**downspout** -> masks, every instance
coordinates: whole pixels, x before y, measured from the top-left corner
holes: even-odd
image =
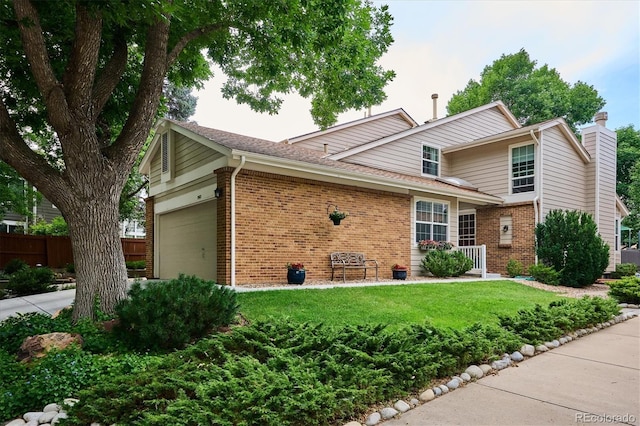
[[[530,135],[532,139],[536,141],[539,148],[539,158],[536,162],[538,169],[538,174],[537,178],[538,182],[537,188],[536,195],[533,200],[534,216],[534,225],[537,226],[540,221],[540,217],[541,211],[539,210],[538,203],[540,200],[540,195],[542,192],[542,152],[543,148],[541,142],[535,135],[534,131],[530,129]],[[539,259],[538,258],[537,251],[535,251],[535,263],[537,264]],[[541,136],[542,139],[542,133]]]
[[[236,258],[236,245],[235,230],[236,226],[235,213],[236,206],[235,199],[235,179],[237,175],[244,165],[247,158],[242,154],[240,163],[235,169],[232,173],[230,181],[231,201],[231,210],[230,214],[231,218],[231,227],[230,231],[231,235],[231,245],[230,249],[231,251],[230,255],[231,261],[231,287],[235,289],[236,283],[236,272],[235,268]]]

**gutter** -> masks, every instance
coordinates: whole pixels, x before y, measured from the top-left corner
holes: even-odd
[[[534,224],[537,228],[538,223],[540,223],[540,219],[541,209],[539,211],[538,204],[540,198],[540,194],[542,194],[542,153],[543,149],[542,145],[540,141],[535,135],[534,131],[530,130],[530,135],[536,142],[539,148],[539,159],[536,163],[538,167],[538,186],[539,190],[533,200],[534,216]],[[535,263],[537,264],[539,260],[536,249],[535,254]],[[542,139],[542,132],[541,137]]]
[[[237,175],[243,167],[247,158],[242,154],[240,163],[232,173],[230,181],[231,199],[231,210],[230,214],[231,218],[231,227],[230,231],[231,243],[230,251],[231,275],[231,287],[235,289],[236,283],[236,272],[235,268],[236,260],[236,221],[235,212],[236,208],[235,195],[235,180]]]

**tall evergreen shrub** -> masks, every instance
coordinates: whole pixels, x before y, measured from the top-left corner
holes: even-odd
[[[541,263],[553,268],[560,273],[560,284],[575,287],[584,287],[593,283],[602,276],[609,262],[609,247],[602,239],[598,233],[597,227],[591,215],[584,212],[574,211],[552,210],[547,216],[544,222],[538,224],[535,231],[536,239],[536,251]]]

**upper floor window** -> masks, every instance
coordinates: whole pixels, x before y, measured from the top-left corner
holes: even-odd
[[[534,191],[535,153],[533,144],[530,144],[511,148],[511,185],[513,194]]]
[[[415,205],[415,243],[421,240],[448,241],[448,204],[444,203],[428,201],[417,201]]]
[[[422,173],[431,175],[438,176],[439,170],[439,149],[435,148],[426,145],[422,145]]]

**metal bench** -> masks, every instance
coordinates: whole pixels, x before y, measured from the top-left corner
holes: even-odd
[[[343,282],[346,282],[346,269],[363,269],[364,273],[363,279],[366,279],[367,269],[371,268],[375,268],[376,277],[376,281],[378,281],[378,261],[371,259],[366,259],[364,253],[348,252],[333,252],[330,256],[331,261],[332,275],[331,279],[333,282],[335,269],[342,269],[343,277]]]

